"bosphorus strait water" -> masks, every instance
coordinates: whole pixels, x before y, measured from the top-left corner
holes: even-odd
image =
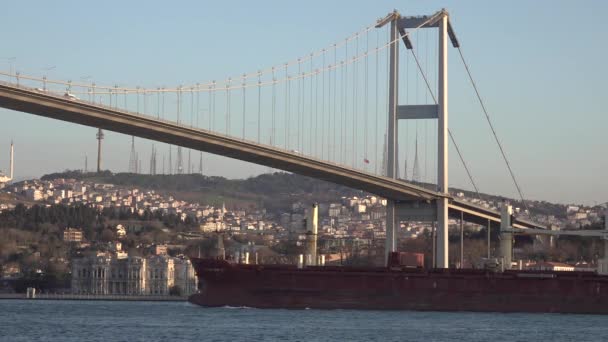
[[[20,342],[43,341],[194,341],[350,341],[506,341],[608,341],[608,316],[592,315],[529,314],[409,312],[405,311],[293,310],[266,310],[243,308],[203,308],[183,302],[134,302],[27,300],[0,300],[0,341]]]

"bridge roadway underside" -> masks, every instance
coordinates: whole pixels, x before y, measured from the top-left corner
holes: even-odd
[[[106,107],[69,99],[29,89],[0,84],[0,107],[65,121],[108,130],[215,154],[308,176],[366,191],[388,199],[401,200],[429,200],[439,197],[438,193],[400,181],[367,173],[284,150],[199,129],[178,125],[174,122],[159,120]]]
[[[72,100],[62,97],[26,88],[0,84],[0,107],[60,120],[108,130],[215,154],[316,178],[368,192],[398,202],[398,207],[407,206],[413,203],[423,203],[427,206],[435,207],[434,199],[443,196],[437,192],[401,181],[360,171],[284,150],[222,135],[205,130],[178,125],[174,122],[166,121],[84,102]],[[495,211],[473,206],[465,202],[450,199],[450,215],[459,218],[462,211],[466,221],[487,225],[488,219],[494,224],[500,222],[500,214]],[[515,220],[514,227],[525,228],[538,228],[538,224],[526,223],[521,225]],[[401,219],[412,218],[411,215],[398,214]]]

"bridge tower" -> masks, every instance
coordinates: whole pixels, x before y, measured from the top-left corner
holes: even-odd
[[[458,42],[449,21],[448,11],[444,9],[431,16],[413,17],[402,17],[396,10],[377,22],[376,29],[390,24],[390,42],[396,42],[390,45],[389,54],[389,84],[388,129],[386,143],[386,177],[397,179],[397,167],[398,121],[403,120],[438,119],[438,164],[437,192],[448,195],[448,69],[447,43],[449,38],[454,47],[458,47]],[[432,28],[437,28],[439,32],[438,61],[438,79],[437,100],[436,104],[414,105],[398,105],[399,71],[399,46],[397,40],[401,39],[408,50],[414,49],[413,45],[407,34],[406,29],[421,29]],[[436,263],[433,267],[448,268],[448,196],[436,200],[432,203],[409,201],[387,200],[387,213],[385,257],[388,261],[388,253],[396,250],[396,236],[395,227],[399,227],[399,222],[403,220],[437,221],[436,252]]]

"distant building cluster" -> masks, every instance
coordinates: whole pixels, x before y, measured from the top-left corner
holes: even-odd
[[[199,232],[204,233],[220,231],[242,232],[253,231],[261,232],[274,238],[281,238],[301,226],[307,206],[301,202],[293,202],[291,212],[281,213],[267,213],[264,208],[255,209],[251,211],[239,210],[228,211],[223,205],[221,208],[178,200],[171,196],[163,196],[153,191],[143,191],[139,189],[119,187],[112,184],[103,184],[71,179],[57,179],[49,181],[34,180],[12,185],[9,190],[21,195],[30,201],[66,205],[84,204],[100,210],[110,208],[127,210],[134,214],[143,215],[147,211],[178,215],[183,222],[188,219],[199,224]],[[336,238],[348,237],[364,239],[384,238],[384,220],[386,213],[386,200],[373,196],[359,197],[343,197],[340,202],[319,203],[320,221],[320,230],[323,234]],[[526,210],[515,208],[516,214],[521,218],[528,219],[547,226],[554,226],[560,229],[575,229],[601,221],[603,214],[600,209],[588,208],[570,205],[566,207],[565,219],[555,215],[533,214]],[[467,196],[462,192],[456,192],[454,196],[479,206],[499,211],[501,202],[497,200],[485,200]],[[424,229],[430,228],[428,223],[409,222],[402,225],[401,236],[416,238]],[[0,210],[11,209],[10,205],[0,204]],[[450,221],[454,226],[457,221]],[[534,204],[529,204],[532,210]]]

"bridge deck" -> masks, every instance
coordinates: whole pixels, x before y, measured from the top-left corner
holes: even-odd
[[[39,91],[6,83],[0,83],[0,107],[60,120],[122,133],[220,155],[320,179],[369,192],[382,197],[399,201],[416,200],[425,200],[430,201],[446,195],[398,180],[376,175],[278,148],[232,137],[197,128],[189,127],[172,122],[82,101],[69,99],[52,93]],[[500,214],[494,211],[451,199],[450,212],[465,212],[467,220],[486,225],[489,218],[492,222],[500,222]],[[538,225],[527,223],[520,227],[538,227]]]

